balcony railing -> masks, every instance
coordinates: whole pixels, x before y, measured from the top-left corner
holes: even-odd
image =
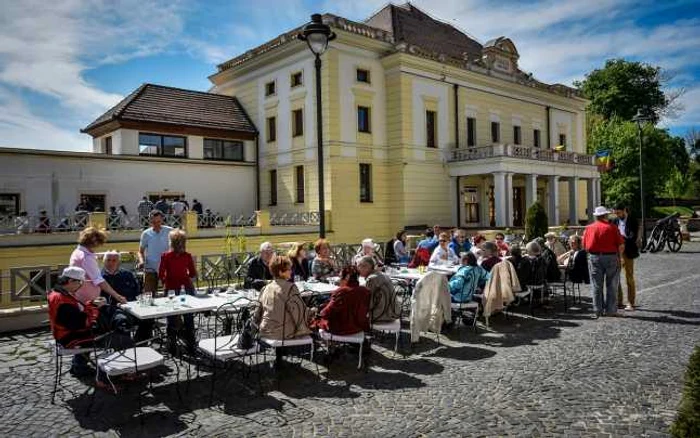
[[[448,151],[447,162],[454,162],[473,161],[496,157],[509,157],[521,159],[528,159],[546,162],[560,162],[587,165],[593,165],[593,156],[569,151],[556,151],[552,149],[545,149],[519,145],[505,144],[496,144],[487,146],[453,149]]]
[[[320,222],[320,216],[318,211],[313,211],[309,212],[279,213],[272,213],[270,216],[270,225],[275,226],[288,226],[311,225],[318,225]]]

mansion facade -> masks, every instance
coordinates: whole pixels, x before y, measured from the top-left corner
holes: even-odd
[[[574,89],[558,84],[543,84],[519,69],[516,45],[504,36],[481,44],[454,27],[432,17],[412,5],[389,5],[361,23],[326,13],[322,19],[338,35],[322,57],[322,104],[325,199],[335,240],[355,241],[369,235],[385,239],[404,227],[435,224],[482,228],[523,226],[526,209],[538,199],[546,207],[551,225],[588,220],[593,206],[600,203],[600,175],[586,151],[585,114],[586,100]],[[217,72],[209,77],[213,85],[208,94],[146,84],[83,130],[94,137],[93,153],[142,159],[154,157],[201,180],[206,195],[227,198],[214,201],[221,210],[265,209],[274,212],[317,211],[318,189],[314,59],[306,44],[296,39],[299,27],[218,66]],[[198,177],[185,168],[209,162],[230,167],[230,183],[222,176],[208,185],[209,172],[201,169]]]

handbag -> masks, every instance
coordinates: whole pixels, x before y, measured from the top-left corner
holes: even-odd
[[[242,327],[239,333],[236,345],[237,348],[241,350],[248,350],[254,347],[255,343],[255,337],[257,333],[257,327],[253,321],[253,318],[249,317],[242,323]]]

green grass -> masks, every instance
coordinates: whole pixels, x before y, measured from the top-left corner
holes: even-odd
[[[662,207],[657,205],[656,207],[652,207],[651,216],[655,218],[660,218],[665,217],[678,212],[683,216],[689,216],[693,214],[693,209],[686,207],[679,206],[675,207],[671,206],[666,206]]]

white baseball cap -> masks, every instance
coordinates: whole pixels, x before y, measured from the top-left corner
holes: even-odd
[[[602,206],[596,206],[594,210],[593,215],[597,217],[608,215],[611,213],[606,207]]]
[[[62,271],[62,276],[68,278],[75,280],[81,281],[85,281],[85,272],[82,268],[78,267],[67,267]]]

